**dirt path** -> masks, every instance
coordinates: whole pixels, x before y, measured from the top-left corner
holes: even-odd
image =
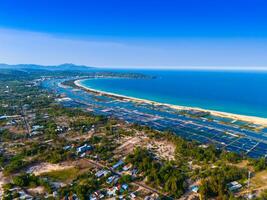
[[[0,172],[0,199],[4,198],[3,197],[3,194],[4,190],[3,189],[3,185],[7,183],[8,181],[4,176],[2,172]]]

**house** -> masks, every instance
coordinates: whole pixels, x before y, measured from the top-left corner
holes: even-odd
[[[11,120],[5,124],[9,126],[11,125],[12,126],[17,125],[17,121],[13,119]]]
[[[122,184],[121,188],[125,191],[126,189],[127,191],[129,187],[128,184]]]
[[[85,144],[81,146],[76,149],[76,153],[78,154],[85,153],[87,151],[91,150],[92,148],[90,145],[86,144]]]
[[[130,197],[131,199],[135,199],[136,197],[135,193],[133,191],[131,194],[130,192]]]
[[[27,194],[23,191],[21,190],[22,191],[18,191],[19,197],[19,199],[23,199],[32,200],[33,198],[31,195]]]
[[[36,125],[32,126],[32,131],[36,131],[40,129],[43,129],[44,127],[39,125]]]
[[[111,176],[107,179],[106,183],[111,184],[115,178],[115,176]]]
[[[65,150],[66,151],[71,149],[72,147],[69,145],[65,146],[64,145],[63,150]]]
[[[111,167],[113,168],[111,169],[116,169],[124,164],[125,163],[121,160],[119,161]]]
[[[80,156],[80,158],[84,158],[86,155],[86,153],[82,153]]]
[[[113,183],[116,184],[118,183],[119,177],[118,176],[114,179]]]
[[[1,115],[0,118],[0,120],[6,120],[7,118],[7,116],[3,115]]]
[[[44,114],[43,119],[48,119],[49,117],[49,115],[48,114]]]
[[[25,104],[21,107],[25,110],[27,110],[31,107],[30,106],[29,104]]]
[[[136,176],[138,172],[138,168],[137,170],[136,168],[132,170],[131,173],[132,176]]]
[[[242,188],[242,185],[236,181],[234,181],[227,184],[227,186],[228,190],[232,192],[235,192]]]
[[[41,132],[39,131],[32,131],[29,135],[29,136],[33,136],[41,134]]]
[[[89,200],[97,200],[97,197],[93,194],[89,196]]]
[[[129,162],[129,164],[123,167],[124,172],[125,171],[128,171],[131,167],[132,166]]]
[[[92,199],[100,200],[98,199],[103,199],[105,196],[103,192],[104,191],[98,191],[94,192],[94,193],[90,195],[90,199],[91,199],[94,200]]]
[[[118,187],[114,187],[112,188],[107,190],[107,195],[110,196],[116,196],[116,192],[119,190]]]
[[[57,191],[53,191],[52,195],[54,198],[58,197],[58,192]]]
[[[147,196],[143,199],[146,200],[153,200],[158,199],[158,195],[152,194],[151,196]]]
[[[194,185],[194,186],[191,187],[191,191],[195,193],[197,193],[199,190],[199,186]]]
[[[109,184],[111,184],[111,183],[116,181],[120,178],[119,177],[118,175],[112,175],[114,176],[110,176],[107,180],[106,182]]]
[[[72,200],[79,200],[78,196],[75,194],[72,195]]]
[[[107,170],[102,170],[98,171],[95,175],[98,179],[99,178],[103,176],[105,176],[111,172]]]
[[[67,127],[61,126],[57,126],[57,128],[55,130],[58,134],[66,132],[68,129]]]

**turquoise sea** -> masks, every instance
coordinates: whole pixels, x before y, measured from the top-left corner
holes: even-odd
[[[240,114],[267,118],[267,72],[239,71],[220,71],[172,70],[114,70],[112,71],[141,73],[149,75],[156,76],[156,78],[152,79],[106,79],[108,78],[99,79],[83,80],[82,83],[85,86],[90,88],[138,98],[146,99],[169,104],[188,106]]]

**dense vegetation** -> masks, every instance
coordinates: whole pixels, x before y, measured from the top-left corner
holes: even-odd
[[[133,164],[133,166],[137,167],[138,170],[143,173],[146,178],[146,180],[150,185],[158,188],[162,188],[163,191],[175,197],[180,197],[184,192],[186,188],[186,175],[184,174],[182,169],[174,165],[174,163],[168,163],[170,162],[163,163],[159,162],[154,159],[152,154],[145,149],[139,148],[138,148],[134,151],[135,152],[127,157],[127,161]]]
[[[217,196],[221,199],[227,199],[231,195],[227,189],[227,184],[233,181],[234,181],[247,178],[247,172],[245,169],[241,169],[236,167],[224,165],[223,165],[212,169],[211,169],[207,172],[203,174],[202,175],[203,180],[201,184],[200,191],[201,196],[205,197],[206,198],[213,197],[217,197]]]

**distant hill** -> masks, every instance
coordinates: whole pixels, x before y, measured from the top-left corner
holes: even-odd
[[[15,65],[3,64],[0,63],[0,69],[18,69],[16,70],[22,69],[26,69],[41,70],[58,71],[87,71],[95,68],[83,65],[76,65],[71,63],[67,63],[59,65],[54,65],[48,66],[32,64],[19,64]]]

